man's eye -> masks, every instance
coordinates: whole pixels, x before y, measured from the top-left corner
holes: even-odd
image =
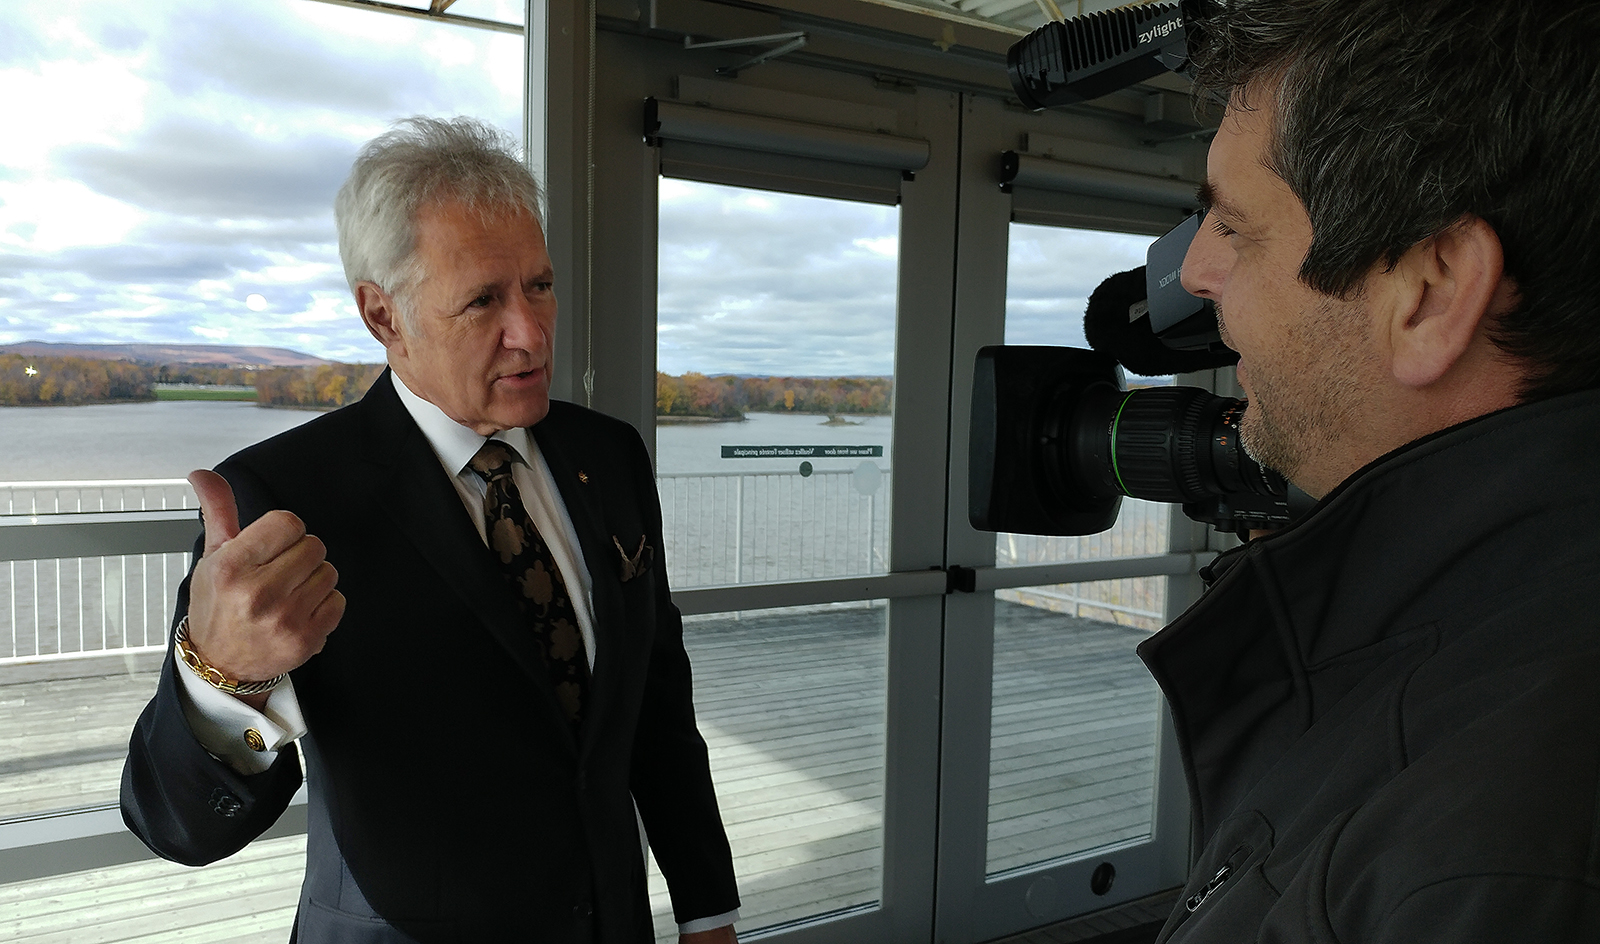
[[[493,302],[493,296],[486,293],[475,298],[469,303],[469,307],[486,307]]]
[[[1235,235],[1235,230],[1229,227],[1219,218],[1212,216],[1212,225],[1215,232],[1220,236],[1226,238]]]

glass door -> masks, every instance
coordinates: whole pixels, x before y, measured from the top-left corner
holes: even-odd
[[[1140,638],[1164,624],[1166,577],[1147,577],[1002,588],[993,591],[993,646],[986,880],[1036,870],[1040,864],[1148,840],[1152,832],[1160,699],[1156,684],[1132,653]],[[1088,295],[1103,276],[1142,265],[1149,237],[1012,222],[1009,230],[1004,342],[1085,347],[1081,317]],[[996,567],[1011,568],[1158,555],[1167,552],[1170,506],[1125,499],[1117,522],[1108,532],[1078,537],[996,534]]]
[[[583,291],[595,299],[568,339],[571,379],[594,371],[594,406],[635,421],[654,448],[673,598],[685,616],[685,642],[694,670],[697,718],[707,743],[741,893],[741,940],[925,942],[931,938],[943,564],[957,95],[774,60],[734,80],[713,70],[749,58],[601,31],[596,38],[596,178],[592,278],[566,290],[564,312],[584,311]],[[666,883],[653,871],[651,889],[659,941],[677,940]],[[553,221],[565,214],[559,178],[553,178]],[[645,332],[624,317],[642,309],[651,315]]]
[[[655,449],[675,600],[684,614],[698,701],[745,902],[740,936],[798,942],[983,942],[1182,884],[1186,853],[1184,790],[1160,703],[1132,647],[1190,594],[1196,534],[1161,508],[1133,503],[1107,535],[1055,541],[974,531],[967,522],[966,461],[973,355],[1008,338],[1066,344],[1072,336],[1027,336],[1029,310],[1055,328],[1081,315],[1082,295],[1184,214],[1127,199],[1040,200],[1001,191],[998,156],[1043,129],[1085,137],[1118,135],[1119,119],[1026,115],[992,97],[784,56],[745,69],[749,53],[597,30],[590,73],[583,22],[549,27],[564,74],[595,77],[592,106],[581,83],[550,97],[551,231],[579,234],[569,245],[553,244],[568,333],[557,339],[569,396],[636,423]],[[1099,142],[1087,156],[1111,164],[1144,146]],[[653,880],[660,937],[673,935],[663,883]]]
[[[899,209],[892,206],[664,178],[660,181],[655,429],[657,471],[670,576],[675,593],[887,573],[892,513],[894,386]],[[698,718],[708,741],[725,824],[740,871],[742,928],[757,929],[875,906],[882,896],[888,600],[866,599],[686,616],[685,643],[696,669]],[[664,881],[654,880],[658,936],[675,941]]]
[[[1012,191],[997,185],[994,156],[1002,150],[1028,150],[1070,179],[1075,167],[1098,163],[1135,192],[1142,176],[1125,170],[1160,158],[1181,169],[1186,156],[1180,148],[1150,148],[1136,140],[1083,140],[1082,119],[1049,113],[1026,116],[982,98],[968,98],[963,113],[963,166],[954,353],[949,551],[951,563],[973,568],[973,593],[952,595],[946,607],[937,933],[942,942],[982,941],[1127,902],[1182,884],[1187,853],[1185,789],[1159,690],[1135,654],[1136,645],[1190,599],[1197,534],[1166,505],[1124,500],[1116,525],[1100,534],[1064,537],[978,532],[967,521],[965,452],[974,355],[988,343],[1085,346],[1082,322],[1087,297],[1105,277],[1142,265],[1148,242],[1182,217],[1178,210],[1102,193]],[[1172,377],[1134,381],[1171,384]]]

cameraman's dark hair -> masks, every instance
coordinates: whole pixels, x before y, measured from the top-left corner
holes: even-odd
[[[1299,274],[1303,283],[1325,294],[1349,298],[1375,264],[1393,267],[1408,249],[1472,215],[1489,222],[1504,246],[1507,274],[1518,284],[1520,303],[1491,329],[1496,345],[1530,367],[1521,394],[1527,401],[1600,385],[1600,170],[1600,0],[1232,0],[1210,20],[1195,63],[1198,92],[1219,93],[1248,109],[1250,94],[1275,95],[1279,113],[1267,162],[1306,206],[1314,236]]]

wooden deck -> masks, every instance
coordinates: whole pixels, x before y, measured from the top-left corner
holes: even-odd
[[[883,812],[885,648],[884,609],[844,607],[692,620],[685,629],[697,677],[697,710],[711,753],[725,823],[733,846],[744,902],[740,927],[748,930],[878,899]],[[1132,652],[1142,632],[1004,602],[996,603],[996,673],[988,868],[991,873],[1140,836],[1149,829],[1156,708],[1155,689]],[[153,860],[0,887],[0,938],[25,944],[285,941],[302,872],[303,836],[259,842],[230,860],[197,870]],[[0,815],[114,802],[128,729],[154,683],[150,675],[0,685]],[[662,941],[676,941],[664,884],[652,866],[652,900]]]
[[[1145,631],[1069,617],[1042,609],[996,601],[994,698],[992,711],[987,872],[999,872],[1148,835],[1152,824],[1155,751],[1158,731],[1159,690],[1133,651]]]

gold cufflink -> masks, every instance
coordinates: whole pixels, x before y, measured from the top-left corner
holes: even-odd
[[[259,731],[253,728],[248,728],[244,733],[244,739],[246,744],[252,751],[260,753],[266,751],[267,747],[263,738]]]

